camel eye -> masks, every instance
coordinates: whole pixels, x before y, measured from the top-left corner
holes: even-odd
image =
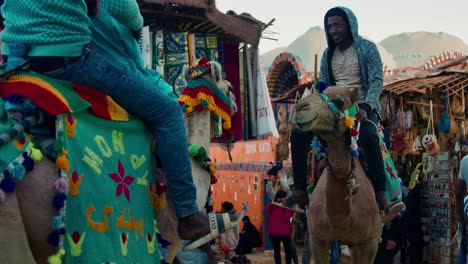
[[[342,109],[343,105],[344,107],[345,101],[341,98],[334,100],[333,102],[338,109]]]

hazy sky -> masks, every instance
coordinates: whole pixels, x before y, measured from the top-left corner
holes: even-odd
[[[272,35],[280,41],[274,41],[262,39],[260,43],[260,52],[263,53],[277,47],[287,46],[312,26],[323,26],[323,17],[327,10],[337,5],[349,7],[356,15],[358,20],[360,33],[375,41],[380,41],[388,36],[404,32],[426,31],[433,32],[446,32],[458,37],[468,44],[468,0],[340,0],[222,0],[216,0],[217,8],[224,12],[228,10],[233,10],[237,13],[248,12],[256,18],[266,23],[275,18],[274,24],[267,29],[280,34]]]

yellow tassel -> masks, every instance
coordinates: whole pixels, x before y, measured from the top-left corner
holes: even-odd
[[[60,169],[63,169],[68,172],[69,170],[69,162],[66,156],[67,155],[67,151],[65,150],[63,150],[61,156],[57,158],[56,163],[56,167]]]
[[[30,150],[30,155],[29,155],[35,162],[39,162],[43,157],[42,152],[33,146],[35,145],[31,143],[31,144],[28,145],[28,149]]]
[[[352,127],[354,125],[355,121],[355,119],[349,116],[346,116],[344,120],[344,126],[348,128]]]
[[[231,127],[231,121],[229,120],[225,120],[224,125],[223,123],[223,128],[226,129],[230,129]]]
[[[51,264],[62,264],[62,258],[65,254],[65,250],[64,249],[60,249],[57,253],[48,257],[48,263]]]
[[[215,163],[211,162],[207,162],[208,167],[210,172],[210,174],[216,174],[217,170],[217,165]]]
[[[75,134],[75,129],[77,122],[77,120],[75,119],[73,119],[73,124],[70,123],[68,118],[65,118],[66,134],[68,138],[74,138]]]

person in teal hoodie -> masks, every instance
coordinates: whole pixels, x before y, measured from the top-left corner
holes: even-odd
[[[92,41],[91,18],[99,14],[99,6],[131,31],[139,31],[143,26],[143,19],[136,0],[5,0],[1,10],[5,27],[1,34],[2,46],[2,53],[7,60],[7,69],[12,69],[28,58],[32,70],[55,78],[74,82],[93,88],[111,96],[117,103],[133,114],[143,119],[158,142],[156,151],[167,176],[169,194],[179,220],[178,233],[183,240],[195,240],[211,232],[208,217],[199,212],[196,202],[196,189],[191,172],[190,160],[188,155],[186,133],[182,110],[176,101],[168,99],[167,94],[156,88],[154,79],[148,79],[144,73],[135,69],[139,64],[131,65],[124,59],[116,59],[96,41]]]
[[[91,30],[92,32],[92,43],[100,47],[116,60],[126,65],[153,84],[154,88],[159,90],[170,99],[177,101],[178,97],[174,92],[172,86],[164,80],[161,77],[160,73],[150,68],[145,67],[144,62],[137,39],[140,35],[138,31],[133,31],[121,23],[106,10],[101,8],[99,15],[92,18]]]
[[[350,9],[343,7],[334,7],[327,12],[324,19],[325,32],[328,45],[323,54],[321,61],[319,81],[327,86],[340,86],[347,89],[355,88],[358,92],[357,104],[359,105],[361,116],[365,116],[372,122],[361,122],[358,145],[364,150],[368,168],[368,176],[373,185],[379,209],[384,212],[383,222],[389,222],[405,207],[402,202],[390,202],[385,193],[385,186],[386,178],[383,164],[383,160],[379,142],[379,137],[376,125],[379,123],[381,107],[379,101],[380,96],[383,90],[383,69],[380,54],[375,44],[359,36],[357,18]],[[292,194],[296,201],[306,201],[305,179],[299,179],[296,193]],[[292,133],[291,142],[306,142],[307,140],[300,140],[301,137],[311,137],[305,133]],[[307,157],[307,155],[294,155],[294,148],[304,149],[304,147],[295,147],[292,143],[293,161],[294,166],[294,157]]]

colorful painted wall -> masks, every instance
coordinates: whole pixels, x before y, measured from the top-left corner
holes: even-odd
[[[276,143],[277,139],[271,137],[270,139],[240,142],[236,143],[235,147],[231,152],[233,162],[231,163],[227,152],[214,144],[210,149],[210,157],[215,161],[218,166],[217,176],[218,182],[212,186],[212,195],[215,210],[220,210],[222,202],[229,201],[233,203],[236,210],[240,211],[249,216],[252,222],[257,228],[263,238],[265,233],[264,222],[265,218],[264,214],[265,202],[265,187],[264,180],[266,177],[266,173],[270,167],[269,162],[274,162],[275,156],[275,152],[274,147]],[[280,174],[282,175],[289,171],[289,166],[285,166]]]

